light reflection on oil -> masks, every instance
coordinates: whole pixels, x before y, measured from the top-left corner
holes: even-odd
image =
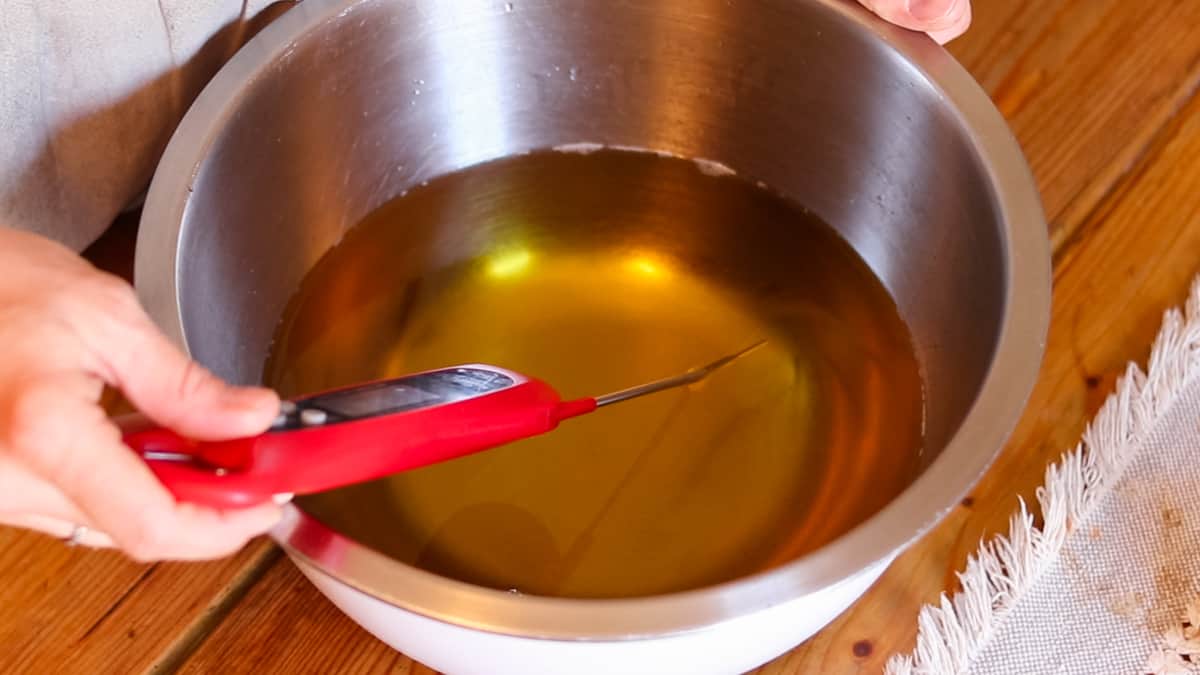
[[[628,268],[645,278],[653,280],[663,280],[668,276],[670,269],[668,265],[661,259],[657,258],[651,254],[643,252],[639,252],[631,256],[626,263]]]
[[[498,252],[489,256],[486,263],[488,274],[492,277],[498,279],[510,278],[527,272],[534,258],[533,254],[528,248],[516,247]]]

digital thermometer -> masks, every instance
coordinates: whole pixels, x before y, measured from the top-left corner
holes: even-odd
[[[127,445],[140,454],[157,477],[179,500],[215,507],[241,507],[269,501],[279,495],[311,494],[449,460],[548,432],[567,419],[587,414],[603,406],[700,381],[714,371],[759,346],[762,342],[687,373],[598,397],[564,401],[554,389],[542,381],[491,365],[465,365],[440,369],[335,390],[284,402],[273,427],[261,435],[218,442],[197,442],[151,424],[141,416],[118,419]]]

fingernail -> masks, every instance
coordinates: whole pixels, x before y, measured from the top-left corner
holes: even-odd
[[[908,0],[907,4],[907,8],[909,15],[918,21],[925,22],[934,22],[947,16],[950,12],[954,4],[953,0]]]
[[[273,412],[277,412],[278,398],[274,393],[268,390],[256,388],[240,388],[230,390],[228,401],[232,407],[245,410],[260,411],[271,408]]]

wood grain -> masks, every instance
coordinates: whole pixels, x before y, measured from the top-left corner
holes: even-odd
[[[183,646],[210,614],[223,612],[223,604],[234,601],[251,579],[246,576],[275,557],[274,548],[262,541],[255,542],[233,558],[209,563],[138,565],[115,553],[70,549],[47,536],[0,527],[0,636],[0,672],[8,674],[81,673],[130,673],[147,671],[171,652]]]
[[[1200,41],[1194,38],[1200,27],[1200,2],[1185,0],[1135,4],[1122,0],[1084,0],[1037,2],[977,2],[981,17],[975,28],[950,48],[985,86],[1009,121],[1039,183],[1055,245],[1068,240],[1087,214],[1146,150],[1155,135],[1200,85]],[[1011,7],[1006,15],[990,16],[1001,11],[993,5]],[[984,24],[989,18],[1000,23]]]
[[[185,675],[218,672],[241,673],[340,673],[361,675],[380,673],[399,675],[434,675],[435,671],[416,663],[392,650],[364,631],[322,597],[291,563],[285,560],[273,566],[260,583],[255,586],[238,608],[213,634],[186,664],[182,670]]]
[[[1180,303],[1191,275],[1200,267],[1199,161],[1200,111],[1192,100],[1200,75],[1200,2],[1185,0],[1134,3],[1123,0],[977,0],[973,30],[950,48],[992,95],[1009,120],[1041,186],[1056,249],[1056,298],[1046,362],[1029,410],[1003,454],[966,504],[898,561],[860,603],[801,648],[760,670],[764,674],[877,672],[890,651],[910,647],[917,608],[954,584],[953,573],[983,535],[1003,528],[1019,494],[1031,497],[1046,464],[1072,445],[1126,361],[1144,357],[1163,308]],[[182,665],[186,672],[274,672],[431,673],[387,648],[336,611],[272,547],[260,542],[233,559],[202,565],[136,566],[113,554],[73,551],[39,535],[0,531],[0,673],[135,672]],[[96,260],[121,275],[129,274],[129,225],[97,245]]]

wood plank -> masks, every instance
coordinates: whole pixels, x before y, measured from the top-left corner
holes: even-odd
[[[184,675],[216,672],[293,673],[343,673],[348,674],[389,673],[395,675],[433,675],[435,671],[414,662],[389,648],[361,629],[324,598],[318,592],[288,560],[276,564],[250,592],[234,614],[225,620],[181,670]]]
[[[231,558],[204,564],[135,564],[116,553],[70,549],[54,539],[26,531],[0,527],[0,607],[5,608],[0,621],[0,672],[12,674],[138,672],[151,668],[214,613],[223,611],[249,584],[251,571],[276,558],[273,547],[261,539]]]
[[[1065,242],[1087,214],[1150,145],[1155,132],[1174,116],[1200,83],[1200,3],[1188,0],[1136,4],[1120,0],[1063,0],[995,3],[977,0],[977,25],[949,48],[984,85],[1008,120],[1025,152],[1041,188],[1054,242]]]
[[[973,20],[971,28],[962,36],[949,44],[948,49],[956,58],[988,92],[995,92],[1023,56],[1030,53],[1034,46],[1044,38],[1046,27],[1057,13],[1070,4],[1070,0],[1015,0],[1000,2],[974,0],[973,5]]]
[[[1072,447],[1129,360],[1145,361],[1165,309],[1183,304],[1192,278],[1200,269],[1200,99],[1195,99],[1165,133],[1166,139],[1156,153],[1134,169],[1129,180],[1084,224],[1089,234],[1061,257],[1056,268],[1054,312],[1044,368],[1028,409],[1010,443],[968,501],[893,566],[873,589],[844,616],[800,649],[761,670],[759,675],[877,672],[891,652],[910,649],[915,636],[915,616],[921,604],[935,600],[943,589],[955,587],[953,574],[985,535],[1004,530],[1020,494],[1031,503],[1046,466]]]

